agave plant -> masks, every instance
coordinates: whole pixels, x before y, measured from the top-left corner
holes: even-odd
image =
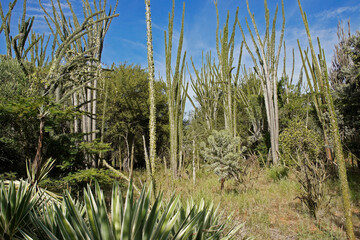
[[[234,235],[239,229],[243,227],[242,224],[234,228],[223,237],[220,236],[224,233],[224,229],[227,222],[220,224],[220,218],[224,213],[219,213],[219,209],[220,205],[215,208],[214,203],[206,204],[203,198],[197,205],[192,198],[186,201],[186,204],[180,206],[179,210],[180,214],[177,225],[175,225],[175,230],[179,226],[181,226],[180,223],[185,222],[187,217],[191,219],[195,217],[195,215],[200,213],[200,217],[196,226],[192,230],[192,236],[190,239],[204,240],[205,239],[221,239],[223,240],[228,239],[232,239]],[[228,222],[231,218],[231,216],[228,216]]]
[[[114,184],[112,193],[110,213],[108,212],[106,202],[102,191],[96,182],[94,194],[89,186],[84,192],[84,206],[77,204],[67,191],[61,205],[55,204],[45,207],[39,212],[33,216],[34,221],[46,234],[48,238],[53,240],[60,239],[100,239],[107,240],[124,239],[131,240],[136,239],[149,240],[186,239],[231,239],[241,225],[226,235],[222,238],[219,238],[224,228],[224,224],[218,224],[218,208],[214,209],[213,204],[208,205],[202,200],[198,206],[192,200],[182,206],[178,197],[173,197],[166,203],[162,201],[161,194],[151,205],[151,186],[147,189],[143,188],[139,196],[135,201],[132,184],[129,185],[124,203],[118,184]],[[28,235],[26,239],[31,239]]]
[[[35,192],[35,188],[31,186],[25,181],[21,181],[13,182],[14,181],[7,182],[1,181],[0,184],[0,239],[17,239],[21,237],[21,232],[25,230],[29,222],[30,213],[39,200]]]

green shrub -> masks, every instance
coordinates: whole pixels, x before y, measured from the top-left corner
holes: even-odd
[[[215,174],[218,175],[221,182],[221,189],[223,189],[223,185],[225,180],[229,179],[233,179],[238,182],[243,182],[243,177],[245,174],[247,165],[246,160],[243,154],[244,148],[243,146],[239,151],[238,148],[241,144],[239,137],[233,137],[229,132],[225,130],[219,131],[214,130],[208,138],[207,144],[203,142],[201,144],[201,153],[205,160],[210,166],[214,171]]]
[[[83,190],[88,184],[92,185],[92,183],[96,182],[100,183],[98,184],[107,191],[110,191],[113,183],[117,180],[117,176],[112,172],[109,170],[105,169],[89,168],[91,169],[80,170],[74,173],[72,173],[65,177],[61,179],[66,184],[63,184],[72,190],[70,191],[76,193],[80,196],[83,191]]]
[[[286,166],[280,165],[278,166],[273,166],[267,170],[268,177],[272,179],[275,183],[276,182],[280,180],[288,177],[289,168]]]
[[[101,185],[107,185],[112,184],[115,179],[115,175],[109,170],[92,168],[90,169],[80,170],[67,176],[63,178],[63,180],[71,184],[85,184],[85,187],[87,183],[96,181]]]
[[[303,121],[296,117],[294,120],[290,122],[288,127],[283,130],[279,137],[280,143],[280,147],[282,160],[285,164],[290,165],[296,165],[297,154],[301,155],[306,154],[309,159],[317,159],[324,151],[324,145],[318,133],[313,130],[308,128]]]

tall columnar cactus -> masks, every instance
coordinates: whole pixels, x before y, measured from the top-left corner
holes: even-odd
[[[251,133],[251,141],[255,142],[260,140],[264,126],[264,122],[265,118],[263,116],[262,110],[263,106],[262,101],[258,101],[262,96],[262,91],[260,83],[261,80],[257,77],[256,73],[251,70],[250,68],[248,72],[244,66],[242,78],[242,82],[241,87],[237,91],[236,99],[240,102],[245,106],[245,110],[250,121],[251,125],[249,128],[249,132]]]
[[[87,0],[83,0],[83,7],[84,21],[81,25],[78,18],[70,2],[68,5],[72,15],[72,21],[67,19],[59,1],[56,3],[52,2],[52,10],[53,14],[51,14],[41,5],[45,14],[45,18],[54,37],[54,45],[58,48],[55,52],[48,76],[51,80],[49,86],[49,93],[54,94],[57,102],[67,99],[72,95],[73,103],[76,106],[81,105],[81,110],[88,114],[82,117],[81,126],[78,119],[74,119],[74,132],[79,132],[79,125],[83,134],[84,133],[84,141],[93,142],[96,137],[97,83],[101,73],[101,59],[104,40],[106,34],[110,26],[113,17],[118,16],[115,13],[118,1],[113,10],[111,6],[107,14],[106,9],[106,2],[101,0],[97,3],[92,4]],[[66,59],[66,65],[57,68],[53,68],[62,58]],[[88,156],[90,165],[96,166],[96,162],[93,156]],[[72,74],[69,74],[69,68],[73,69]],[[69,84],[69,79],[72,84]]]
[[[155,79],[154,61],[153,57],[152,34],[151,17],[150,4],[150,0],[145,0],[146,12],[147,36],[147,51],[148,63],[149,85],[150,112],[149,126],[150,132],[150,163],[151,173],[149,177],[151,178],[154,176],[156,167],[155,165],[156,151],[156,112],[154,87]]]
[[[194,63],[191,58],[192,65],[195,74],[194,78],[190,73],[191,86],[195,94],[194,98],[199,104],[201,108],[201,113],[205,119],[207,128],[210,133],[216,126],[219,104],[221,93],[219,83],[216,79],[214,65],[212,62],[211,52],[206,54],[204,61],[204,56],[202,56],[202,63],[200,72],[197,70]],[[189,97],[189,99],[196,110],[195,103]]]
[[[17,0],[13,0],[15,1],[11,3],[9,3],[9,9],[5,16],[2,8],[1,1],[0,4],[0,15],[2,23],[1,22],[0,30],[0,34],[4,31],[6,42],[7,55],[8,57],[12,57],[11,42],[10,30],[11,16],[13,10],[16,4]],[[26,4],[26,1],[23,2]]]
[[[322,95],[325,104],[330,118],[330,126],[328,126],[331,132],[334,143],[335,156],[338,164],[338,168],[341,191],[344,209],[344,213],[346,221],[345,224],[347,236],[348,239],[355,239],[352,220],[351,204],[349,194],[349,188],[346,171],[346,166],[340,137],[338,124],[336,115],[332,96],[330,90],[329,78],[328,73],[324,51],[321,47],[320,41],[318,37],[319,54],[316,55],[312,41],[306,15],[302,9],[300,0],[298,0],[299,8],[301,13],[308,39],[311,61],[306,50],[303,54],[299,43],[299,49],[301,53],[305,73],[312,95]],[[315,107],[320,106],[319,99],[315,96],[313,99]]]
[[[278,7],[276,9],[272,24],[272,28],[270,30],[270,19],[269,10],[267,6],[267,0],[264,0],[266,27],[266,31],[263,39],[262,40],[256,24],[254,15],[251,13],[248,1],[247,2],[247,7],[255,32],[255,37],[254,35],[247,20],[246,19],[246,24],[251,37],[252,42],[255,47],[255,54],[250,49],[246,41],[244,32],[239,21],[238,24],[242,34],[245,46],[253,61],[254,68],[261,80],[261,84],[265,101],[266,113],[270,135],[271,149],[271,157],[274,164],[278,164],[279,160],[279,125],[278,110],[277,87],[278,78],[277,73],[279,62],[279,58],[282,46],[285,27],[285,14],[283,0],[282,3],[282,26],[277,49],[276,48],[276,29],[275,29],[277,17]]]
[[[7,52],[7,57],[12,57],[14,52],[16,60],[19,62],[23,72],[27,75],[30,74],[25,62],[30,60],[34,60],[30,62],[32,66],[37,66],[34,58],[29,59],[28,56],[29,52],[33,53],[39,46],[39,41],[45,49],[43,44],[44,36],[37,35],[31,31],[35,18],[36,17],[26,18],[26,0],[23,1],[23,11],[18,27],[18,34],[14,36],[11,35],[11,28],[10,30],[11,18],[12,12],[18,0],[16,0],[9,4],[8,11],[5,16],[0,2],[0,15],[2,23],[0,27],[0,34],[4,29],[5,36],[5,40]],[[39,55],[37,63],[41,63]]]
[[[229,39],[229,11],[228,13],[226,22],[224,28],[219,32],[219,15],[218,13],[217,2],[215,2],[215,5],[217,13],[216,45],[217,55],[218,55],[219,67],[215,69],[217,79],[220,83],[220,86],[224,95],[223,100],[225,127],[234,137],[236,134],[236,102],[233,96],[234,88],[238,85],[240,69],[241,65],[242,49],[243,44],[241,44],[240,50],[240,54],[238,59],[237,68],[233,67],[234,57],[235,39],[235,35],[236,25],[238,21],[238,8],[236,11],[235,18],[231,34]],[[236,73],[233,75],[231,71],[235,69]]]
[[[168,32],[165,31],[165,44],[166,66],[166,76],[167,90],[169,109],[170,135],[170,165],[175,179],[178,175],[178,167],[180,155],[179,152],[182,146],[182,124],[187,91],[188,85],[184,86],[183,82],[186,52],[185,52],[181,62],[184,30],[184,24],[185,2],[183,6],[182,23],[176,58],[176,62],[174,74],[172,74],[171,64],[172,48],[173,23],[174,15],[174,10],[175,4],[173,0],[172,12],[169,16],[169,21]]]

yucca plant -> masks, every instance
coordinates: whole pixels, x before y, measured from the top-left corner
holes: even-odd
[[[111,200],[111,205],[110,212],[108,212],[105,198],[98,184],[96,182],[94,194],[89,186],[84,192],[84,207],[77,205],[68,192],[66,194],[61,205],[54,204],[53,206],[44,207],[42,211],[34,215],[33,219],[36,223],[46,234],[49,239],[103,239],[107,240],[120,239],[144,239],[142,240],[159,239],[231,239],[241,226],[239,226],[222,238],[221,235],[224,228],[224,224],[218,224],[218,208],[214,209],[213,204],[208,205],[202,200],[198,206],[192,200],[182,206],[178,197],[173,197],[166,203],[162,201],[161,195],[157,197],[153,204],[150,204],[152,186],[147,189],[143,188],[138,199],[135,200],[132,185],[130,183],[124,203],[118,184],[114,184]]]
[[[21,239],[21,232],[25,230],[29,223],[30,213],[39,200],[35,192],[35,188],[24,181],[19,181],[19,185],[18,183],[12,181],[8,182],[1,181],[0,184],[0,239]]]

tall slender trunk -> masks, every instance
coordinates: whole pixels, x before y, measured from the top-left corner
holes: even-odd
[[[97,89],[96,91],[97,85],[97,81],[95,78],[93,87],[94,87],[92,94],[92,104],[91,115],[92,119],[91,124],[91,129],[92,135],[91,139],[93,142],[96,138],[96,119],[97,113],[96,115],[97,107]]]
[[[195,163],[196,153],[195,154],[196,148],[195,139],[193,139],[193,149],[192,153],[193,157],[192,155],[192,159],[193,175],[192,173],[193,177],[193,183],[195,186],[196,182],[196,167]]]
[[[247,8],[256,34],[254,34],[248,23],[247,27],[250,33],[252,41],[257,50],[254,55],[245,39],[245,35],[240,23],[238,21],[238,25],[241,31],[243,38],[243,42],[253,61],[256,74],[261,78],[261,85],[265,102],[265,106],[270,136],[270,141],[271,147],[270,151],[273,164],[279,164],[279,125],[278,110],[277,87],[277,72],[279,61],[280,52],[282,47],[285,27],[285,16],[284,3],[282,0],[282,27],[280,37],[278,41],[278,46],[276,49],[276,22],[278,7],[276,8],[272,28],[270,30],[270,19],[269,10],[267,6],[267,0],[264,1],[265,11],[266,33],[264,39],[260,36],[258,28],[256,24],[254,15],[251,11],[247,0]]]
[[[133,179],[133,175],[134,159],[134,155],[135,141],[135,137],[133,137],[132,142],[131,150],[130,165],[130,173],[129,178],[132,179]]]
[[[144,155],[146,166],[146,170],[148,179],[151,181],[153,177],[152,175],[150,162],[149,160],[146,144],[145,136],[143,135],[142,134],[143,141],[144,151]]]
[[[92,107],[91,106],[92,102],[92,98],[91,83],[88,83],[88,88],[86,90],[86,98],[87,102],[86,107],[87,112],[86,121],[86,130],[88,141],[91,142],[92,140],[92,135],[90,134],[91,130],[92,123],[91,122],[92,120],[90,116],[88,115],[91,115],[91,111]]]
[[[149,82],[149,91],[150,109],[149,126],[150,134],[149,132],[150,138],[150,162],[151,166],[152,176],[154,176],[156,167],[155,165],[156,153],[156,112],[154,86],[155,82],[153,53],[152,38],[151,14],[150,4],[150,0],[145,0],[146,14],[147,36],[147,54],[148,60]]]
[[[42,155],[43,139],[44,130],[45,122],[45,116],[40,116],[40,117],[39,136],[38,141],[37,149],[35,157],[31,167],[32,167],[33,173],[36,174],[32,177],[36,177],[33,179],[31,180],[36,181],[36,178],[38,176],[38,173],[41,168]]]
[[[94,89],[92,91],[92,99],[91,118],[91,142],[94,142],[96,138],[96,126],[97,112],[96,114],[97,108],[97,89],[96,91],[97,85],[97,79],[95,78],[93,86]],[[91,166],[94,167],[98,167],[98,162],[96,159],[97,156],[95,154],[91,154]]]
[[[105,116],[107,104],[108,92],[108,86],[106,82],[106,77],[104,80],[104,90],[103,90],[105,95],[104,98],[104,102],[102,116],[101,128],[100,137],[100,142],[103,143],[104,141],[105,123]],[[103,160],[103,155],[102,151],[99,155],[99,160],[98,165],[100,165],[102,160]]]
[[[166,175],[167,173],[167,167],[166,158],[164,155],[163,159],[164,167],[164,171]]]
[[[176,178],[178,177],[178,165],[179,151],[181,143],[181,132],[180,125],[179,121],[183,121],[184,107],[186,99],[186,93],[188,85],[187,84],[185,90],[183,87],[183,80],[186,52],[182,53],[183,38],[184,30],[184,25],[185,3],[183,5],[182,22],[176,58],[176,62],[174,74],[172,71],[171,61],[172,51],[173,23],[175,5],[173,0],[173,5],[171,14],[169,16],[169,31],[165,33],[165,46],[166,68],[166,76],[167,90],[169,109],[170,140],[170,165],[173,173],[173,177]]]
[[[78,133],[79,131],[79,120],[77,116],[74,116],[74,133]],[[76,107],[78,106],[78,94],[76,91],[73,95],[73,106]]]
[[[122,156],[121,141],[121,136],[119,136],[119,141],[118,156],[118,165],[120,172],[123,168],[122,163]]]

